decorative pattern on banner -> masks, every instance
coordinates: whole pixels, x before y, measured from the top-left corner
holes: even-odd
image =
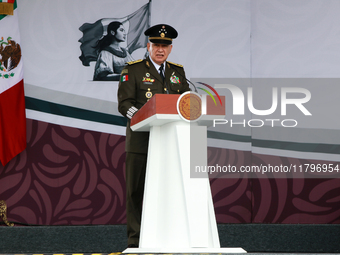
[[[125,137],[61,126],[33,120],[28,120],[28,148],[17,157],[4,167],[0,166],[0,194],[1,200],[5,200],[8,206],[7,215],[9,221],[29,224],[52,225],[116,224],[126,224],[125,203],[125,174],[124,170],[125,158]],[[340,210],[339,197],[340,179],[255,179],[249,179],[239,175],[235,175],[228,178],[212,178],[210,182],[212,191],[217,223],[340,223]],[[250,154],[251,152],[226,149],[208,148],[208,162],[212,165],[232,165],[239,166],[249,163],[251,159],[257,165],[266,162],[317,163],[317,161],[298,160],[282,157]]]
[[[267,223],[304,224],[319,224],[340,223],[340,198],[339,194],[340,182],[340,178],[330,179],[277,178],[246,178],[240,174],[229,175],[229,178],[222,178],[223,173],[211,179],[211,186],[213,197],[216,216],[218,223]],[[227,149],[208,148],[208,161],[210,165],[219,165],[223,166],[231,165],[239,167],[246,164],[260,165],[268,162],[272,162],[276,164],[299,164],[308,163],[312,164],[323,163],[322,161],[312,160],[301,160],[292,158],[255,154],[250,152]]]
[[[27,120],[28,146],[26,150],[4,167],[0,167],[0,198],[6,201],[8,207],[7,216],[9,221],[43,225],[71,225],[102,224],[125,224],[125,181],[124,168],[125,158],[124,145],[125,137],[49,124],[32,120]]]

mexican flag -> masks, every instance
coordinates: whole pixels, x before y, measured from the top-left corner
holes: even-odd
[[[17,7],[16,0],[0,0],[0,160],[2,165],[6,165],[10,160],[26,148],[26,127],[25,104],[24,92],[23,73],[23,67],[21,55],[20,39],[18,22]]]

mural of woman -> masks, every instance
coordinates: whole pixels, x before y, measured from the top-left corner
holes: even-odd
[[[117,21],[109,23],[107,27],[107,35],[100,39],[97,44],[96,47],[98,51],[98,56],[95,67],[93,81],[118,81],[122,70],[127,62],[134,60],[128,51],[120,46],[120,43],[126,41],[127,34],[124,27],[122,23]]]

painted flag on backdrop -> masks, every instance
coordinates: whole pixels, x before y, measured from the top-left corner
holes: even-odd
[[[82,52],[81,56],[79,57],[82,62],[84,66],[89,66],[91,61],[96,61],[98,54],[95,47],[96,44],[99,39],[106,35],[107,29],[108,24],[114,21],[118,21],[122,23],[128,32],[127,37],[127,47],[130,54],[136,49],[146,47],[147,42],[147,38],[144,34],[145,30],[150,27],[150,14],[151,0],[149,2],[133,13],[125,17],[121,18],[107,18],[101,19],[92,24],[88,23],[85,23],[78,29],[83,32],[83,37],[79,41],[81,44],[80,48]]]
[[[18,22],[17,7],[16,0],[0,0],[0,162],[5,165],[14,157],[26,148],[26,125],[25,106],[22,59],[21,57],[20,38]]]

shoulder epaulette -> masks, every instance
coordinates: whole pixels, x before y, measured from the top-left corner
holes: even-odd
[[[144,61],[142,60],[144,59],[140,59],[138,60],[127,62],[128,65],[130,65]]]
[[[168,61],[167,62],[171,64],[179,67],[183,67],[183,65],[182,65]]]

